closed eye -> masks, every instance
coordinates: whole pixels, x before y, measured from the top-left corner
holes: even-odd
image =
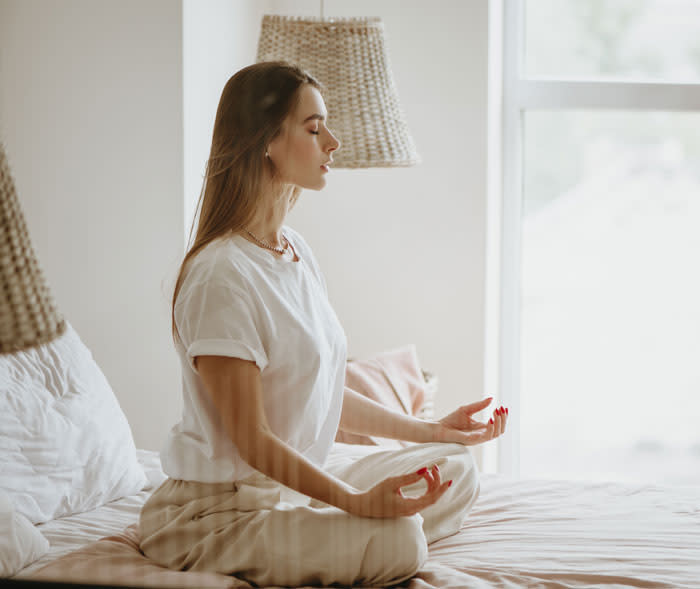
[[[320,133],[317,131],[310,131],[310,133],[317,135]]]

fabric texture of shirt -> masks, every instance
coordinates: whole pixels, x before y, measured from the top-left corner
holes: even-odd
[[[323,466],[334,440],[340,419],[347,353],[346,336],[328,300],[325,280],[309,247],[298,233],[286,226],[282,230],[298,253],[299,261],[278,257],[238,235],[231,235],[211,241],[188,265],[175,305],[175,320],[181,339],[175,345],[182,369],[183,416],[171,430],[161,454],[163,470],[170,478],[214,483],[239,480],[258,472],[242,459],[228,434],[193,362],[194,357],[201,355],[229,356],[254,361],[260,369],[264,410],[272,432],[318,466]]]

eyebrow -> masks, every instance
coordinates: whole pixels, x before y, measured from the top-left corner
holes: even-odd
[[[326,118],[322,115],[315,113],[311,115],[304,120],[303,123],[305,123],[311,120],[317,119],[322,121]]]

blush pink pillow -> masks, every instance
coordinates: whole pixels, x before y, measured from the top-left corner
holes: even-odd
[[[346,366],[345,386],[383,405],[396,412],[415,416],[421,409],[426,397],[426,384],[417,357],[414,344],[410,344],[397,349],[386,351],[366,360],[349,359]],[[371,436],[367,436],[338,431],[335,440],[342,443],[369,445],[379,445],[399,448],[408,444],[395,440]]]

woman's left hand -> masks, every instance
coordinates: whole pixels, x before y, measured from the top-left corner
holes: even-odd
[[[493,411],[493,416],[487,424],[477,421],[473,418],[474,414],[484,409],[491,403],[492,397],[482,400],[459,408],[447,416],[439,420],[438,442],[455,442],[467,445],[476,445],[490,440],[499,436],[505,432],[508,415],[508,409],[501,406]]]

